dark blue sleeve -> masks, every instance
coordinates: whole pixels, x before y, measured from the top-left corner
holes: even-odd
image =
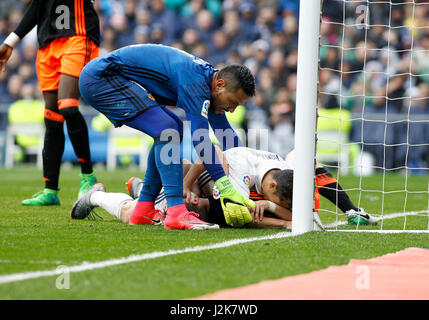
[[[235,147],[243,146],[242,142],[234,130],[229,123],[227,119],[225,114],[220,114],[216,115],[209,111],[208,116],[208,120],[218,140],[222,147],[222,150],[226,150]]]
[[[209,174],[210,174],[214,181],[216,181],[225,175],[225,173],[218,157],[214,146],[210,139],[208,123],[207,119],[202,116],[197,115],[192,113],[187,113],[187,118],[191,123],[191,139],[197,154],[200,158]]]

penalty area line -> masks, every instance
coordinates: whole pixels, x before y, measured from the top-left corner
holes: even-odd
[[[161,251],[148,253],[113,259],[96,262],[84,262],[80,264],[72,266],[60,266],[55,269],[38,271],[26,272],[12,274],[8,274],[0,276],[0,284],[15,282],[52,276],[60,275],[66,272],[73,273],[88,271],[99,269],[130,263],[153,259],[180,254],[225,248],[241,244],[257,241],[280,239],[300,235],[290,232],[280,232],[275,234],[266,236],[246,238],[242,239],[235,239],[209,245],[203,246],[198,246],[175,250]]]

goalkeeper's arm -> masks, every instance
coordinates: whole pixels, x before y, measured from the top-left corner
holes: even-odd
[[[247,207],[254,207],[255,203],[251,200],[245,197],[239,192],[235,189],[229,179],[225,175],[223,177],[215,181],[216,186],[220,193],[220,198],[221,204],[224,214],[226,223],[234,226],[239,225],[244,225],[253,221],[252,217]]]
[[[205,167],[213,179],[220,193],[220,198],[225,217],[226,223],[234,225],[243,225],[252,222],[251,216],[247,206],[252,207],[254,206],[253,201],[246,198],[234,188],[229,180],[226,176],[214,146],[209,137],[208,123],[204,118],[191,114],[187,114],[189,120],[191,120],[191,130],[194,147]]]

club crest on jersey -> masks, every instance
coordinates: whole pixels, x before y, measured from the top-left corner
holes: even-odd
[[[215,187],[217,186],[214,186],[212,192],[213,198],[216,200],[220,198],[220,191]]]
[[[243,183],[248,187],[250,183],[250,177],[248,176],[244,176],[243,179]]]
[[[206,118],[208,118],[208,111],[210,106],[210,102],[209,100],[205,100],[202,107],[201,114],[203,116]]]

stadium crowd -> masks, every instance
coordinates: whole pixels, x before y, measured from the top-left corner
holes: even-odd
[[[127,45],[145,43],[158,43],[176,47],[203,58],[219,68],[222,64],[239,63],[249,67],[257,79],[257,95],[247,103],[245,120],[241,125],[246,129],[264,129],[270,132],[270,150],[284,156],[293,148],[293,138],[297,61],[299,0],[104,0],[96,0],[95,4],[100,17],[102,41],[100,55]],[[319,85],[320,95],[320,108],[341,108],[356,114],[382,114],[383,120],[391,115],[401,116],[410,114],[429,115],[429,50],[429,10],[429,6],[418,1],[398,0],[374,2],[324,0],[322,12]],[[427,148],[407,147],[401,143],[419,144],[428,143],[423,132],[429,128],[425,123],[415,123],[410,126],[405,122],[386,124],[375,121],[365,121],[364,131],[359,120],[354,122],[350,134],[352,141],[375,144],[367,149],[377,155],[379,166],[394,167],[400,165],[409,150],[414,148],[412,160],[419,162],[427,156]],[[7,73],[0,73],[0,104],[7,105],[21,99],[40,99],[35,72],[35,61],[37,50],[36,35],[33,31],[20,43],[9,61]],[[16,28],[29,1],[2,0],[0,4],[0,42]],[[381,156],[377,143],[391,144],[391,150],[387,152],[388,161]],[[405,140],[407,131],[412,139]]]

